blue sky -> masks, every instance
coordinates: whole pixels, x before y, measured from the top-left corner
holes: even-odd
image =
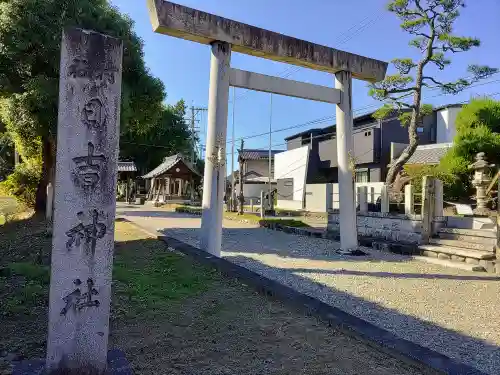
[[[181,4],[229,18],[299,38],[385,61],[398,57],[418,57],[417,50],[408,46],[409,36],[400,30],[398,19],[384,8],[388,0],[254,0],[250,1],[232,0],[176,0]],[[112,4],[135,20],[135,31],[144,41],[144,50],[146,63],[152,73],[164,82],[168,96],[166,101],[171,104],[183,98],[187,105],[207,107],[208,96],[210,50],[208,46],[154,33],[152,31],[145,0],[111,0]],[[500,0],[470,0],[456,24],[455,33],[459,35],[473,36],[481,39],[482,45],[470,52],[452,55],[453,65],[445,71],[437,73],[436,77],[442,80],[455,79],[464,74],[468,64],[475,63],[500,67],[500,24],[497,19],[500,14]],[[318,119],[326,119],[315,124],[272,134],[272,144],[277,148],[286,148],[283,144],[285,137],[312,127],[324,127],[334,123],[335,109],[332,105],[273,95],[272,128],[277,129],[305,123]],[[268,131],[270,113],[269,94],[236,89],[235,124],[236,137],[243,137]],[[233,67],[271,75],[289,74],[291,79],[333,87],[333,76],[328,74],[239,54],[233,53],[231,63]],[[424,94],[424,101],[437,105],[468,100],[471,96],[500,92],[500,82],[494,82],[471,88],[457,96],[437,96],[440,92],[432,91]],[[375,107],[363,108],[377,103],[367,95],[366,82],[355,81],[353,87],[353,104],[356,114],[366,113]],[[246,140],[245,148],[267,148],[269,141],[268,135]],[[231,134],[232,122],[232,104],[229,105],[228,138]],[[206,124],[206,116],[199,117],[202,134]],[[500,80],[500,74],[487,81]]]

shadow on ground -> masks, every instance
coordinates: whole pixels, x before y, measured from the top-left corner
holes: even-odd
[[[500,348],[492,342],[500,340],[494,320],[494,314],[485,318],[492,324],[485,324],[485,319],[477,319],[467,327],[462,324],[472,319],[461,310],[462,302],[468,304],[466,300],[446,298],[446,292],[434,297],[430,295],[414,298],[421,282],[426,283],[435,280],[439,282],[479,282],[480,287],[499,288],[499,278],[486,275],[456,274],[448,270],[439,273],[407,272],[403,270],[404,264],[411,261],[409,257],[372,251],[368,257],[342,257],[335,253],[338,243],[322,239],[314,239],[258,228],[223,228],[223,256],[233,262],[302,292],[396,334],[400,337],[439,352],[457,361],[495,375],[500,367]],[[400,291],[400,298],[405,306],[414,306],[424,317],[388,307],[392,302],[386,298],[387,291],[382,284],[377,287],[373,279],[384,279],[397,290],[402,280],[413,284],[407,296],[403,287]],[[354,295],[350,292],[336,287],[336,280],[330,280],[326,286],[325,277],[348,277],[357,278],[360,289],[372,288],[370,300]],[[164,234],[198,247],[200,230],[191,228],[166,228]],[[461,285],[460,292],[469,288],[469,292],[480,297],[484,291],[476,285]],[[398,272],[377,271],[377,264],[393,263]],[[344,264],[364,262],[368,263],[364,270],[351,270]],[[469,311],[481,311],[481,306],[497,303],[486,296],[481,304]],[[267,264],[283,260],[283,267]],[[466,335],[467,331],[479,338]],[[314,263],[325,265],[317,268]],[[310,269],[302,265],[311,265]],[[479,337],[488,337],[489,341]],[[443,326],[434,322],[440,321]]]

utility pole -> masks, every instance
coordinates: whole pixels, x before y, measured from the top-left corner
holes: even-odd
[[[239,163],[239,198],[238,196],[239,204],[239,214],[243,216],[244,210],[244,199],[243,186],[244,188],[243,181],[243,168],[244,162],[243,153],[244,145],[244,141],[242,138],[241,143],[240,151],[238,159]]]
[[[196,154],[196,129],[195,125],[196,121],[196,115],[200,112],[209,110],[207,108],[191,106],[191,117],[190,121],[191,133],[191,152],[190,161],[194,168],[196,162],[195,158]],[[191,191],[190,198],[192,202],[194,199],[194,180],[192,177],[190,183],[191,187]],[[200,158],[202,157],[201,146],[200,144]]]
[[[235,91],[235,87],[233,87],[233,92],[232,115],[232,135],[231,158],[231,189],[230,196],[231,212],[236,212],[237,210],[236,200],[235,185],[234,167],[235,137],[235,108],[236,100]],[[241,186],[241,179],[240,184]]]

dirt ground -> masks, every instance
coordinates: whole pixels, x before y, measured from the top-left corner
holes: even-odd
[[[361,374],[394,375],[421,374],[419,370],[358,340],[329,327],[315,318],[289,308],[278,301],[262,296],[237,281],[225,278],[204,266],[192,263],[190,259],[167,251],[166,246],[127,223],[117,223],[110,342],[110,346],[124,350],[135,374],[328,374],[357,375]],[[48,270],[48,255],[50,251],[50,236],[43,231],[44,223],[38,225],[26,224],[0,229],[0,297],[0,318],[2,322],[0,339],[0,374],[10,374],[9,360],[44,356],[47,322]],[[34,253],[26,244],[29,237],[36,242]]]

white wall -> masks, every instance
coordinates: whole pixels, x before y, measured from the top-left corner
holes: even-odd
[[[439,111],[436,113],[437,119],[437,124],[436,143],[451,143],[456,134],[456,126],[455,124],[457,115],[461,108],[450,107]]]
[[[277,200],[277,208],[290,209],[302,209],[304,200],[309,154],[309,146],[304,146],[299,148],[280,153],[275,155],[275,166],[274,177],[277,181],[278,179],[293,178],[293,201]]]
[[[306,184],[305,207],[306,210],[312,212],[327,212],[329,208],[335,209],[339,209],[339,187],[337,183],[333,184]],[[368,191],[367,203],[376,203],[381,195],[382,188],[384,184],[383,182],[372,182],[370,183],[356,183],[355,186],[356,192],[358,187],[366,186]],[[357,200],[357,193],[356,198]]]
[[[332,184],[307,184],[306,186],[305,205],[305,209],[310,212],[326,212],[327,210],[328,199],[327,186]]]
[[[384,182],[369,182],[365,183],[355,183],[355,192],[357,192],[357,188],[360,187],[366,186],[368,191],[368,195],[367,200],[368,203],[376,203],[378,198],[380,198],[382,189]],[[340,209],[339,200],[339,189],[338,184],[332,184],[332,209]],[[357,200],[357,193],[356,195],[355,195]]]

